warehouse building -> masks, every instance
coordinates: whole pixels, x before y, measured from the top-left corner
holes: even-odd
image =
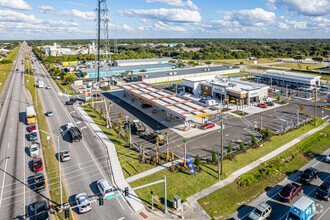
[[[240,71],[241,70],[237,67],[221,66],[213,66],[209,67],[202,67],[192,68],[180,69],[173,71],[164,71],[152,73],[140,73],[132,74],[132,80],[135,81],[142,81],[149,84],[153,83],[157,83],[174,81],[181,80],[185,78],[189,78],[196,77],[212,75],[219,75],[235,73],[239,73]]]
[[[178,68],[179,67],[175,64],[171,63],[166,63],[168,64],[163,64],[143,65],[129,66],[109,67],[104,67],[100,68],[100,77],[107,77],[116,75],[129,74],[134,74],[138,73],[142,71],[147,73],[149,72],[160,71],[173,70]],[[96,78],[97,76],[97,68],[83,68],[79,69],[79,71],[81,76],[83,72],[87,72],[88,75],[84,78]]]
[[[267,71],[260,76],[259,75],[260,82],[283,87],[288,87],[293,89],[298,88],[302,88],[309,89],[314,86],[320,86],[320,84],[321,76],[305,74],[292,72],[283,71],[275,70],[265,70]]]
[[[197,96],[208,96],[217,98],[220,100],[226,99],[228,94],[230,100],[239,100],[245,104],[249,104],[255,102],[262,102],[268,99],[268,91],[269,87],[261,84],[257,84],[228,78],[217,75],[212,75],[210,76],[206,76],[191,78],[186,78],[183,80],[183,84],[185,92],[191,93]]]
[[[128,66],[145,65],[161,64],[165,64],[167,63],[171,60],[173,60],[170,58],[149,58],[145,59],[132,59],[118,60],[114,60],[113,63],[114,66]]]

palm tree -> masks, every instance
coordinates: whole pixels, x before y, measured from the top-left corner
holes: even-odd
[[[145,163],[145,146],[143,143],[142,148],[142,163]]]
[[[156,164],[159,164],[159,138],[157,138],[156,151]]]
[[[171,170],[174,171],[174,157],[173,148],[171,148]]]
[[[116,137],[119,138],[121,133],[122,127],[122,125],[120,121],[117,123],[118,136]]]
[[[123,115],[120,111],[118,114],[118,118],[120,122],[121,122]]]
[[[183,139],[184,147],[184,167],[186,167],[186,144],[187,140],[185,139]]]
[[[166,161],[169,161],[169,143],[168,138],[169,132],[165,132],[167,143],[166,156]]]
[[[229,95],[226,96],[227,102],[227,109],[229,109]]]

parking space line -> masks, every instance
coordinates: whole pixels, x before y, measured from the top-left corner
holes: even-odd
[[[0,209],[1,207],[2,200],[3,194],[4,186],[6,174],[6,170],[7,166],[8,158],[5,158],[5,162],[6,160],[3,174],[3,179],[1,192],[0,203]]]
[[[320,219],[324,216],[323,215],[327,213],[330,208],[329,206],[327,209],[318,219]]]

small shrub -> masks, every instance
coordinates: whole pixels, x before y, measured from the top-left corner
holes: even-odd
[[[256,179],[254,176],[255,175],[249,174],[245,174],[241,176],[238,182],[238,185],[242,187],[246,187],[250,186],[255,183]]]
[[[198,154],[197,153],[194,163],[198,168],[201,164],[201,160]]]
[[[265,138],[270,138],[271,137],[271,133],[267,127],[264,134]]]
[[[217,162],[218,158],[217,157],[217,153],[214,149],[212,152],[212,161],[213,163]]]
[[[251,142],[252,142],[252,146],[256,146],[257,145],[257,141],[254,135],[252,135]]]
[[[233,151],[233,147],[231,142],[229,142],[228,147],[228,154],[229,154]]]
[[[245,150],[245,146],[242,140],[240,143],[240,150],[244,151]]]

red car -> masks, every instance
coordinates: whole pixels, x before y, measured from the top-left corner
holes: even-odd
[[[213,123],[208,123],[206,124],[201,126],[201,128],[205,130],[211,128],[215,127],[215,124]]]
[[[148,103],[145,103],[140,106],[143,108],[148,108],[152,107],[152,105]]]
[[[268,105],[265,103],[258,103],[257,105],[262,108],[268,108]]]
[[[29,127],[29,132],[35,131],[36,129],[36,125],[34,124],[30,124]]]
[[[38,172],[43,170],[43,166],[41,158],[37,158],[33,160],[33,170],[34,172]]]

